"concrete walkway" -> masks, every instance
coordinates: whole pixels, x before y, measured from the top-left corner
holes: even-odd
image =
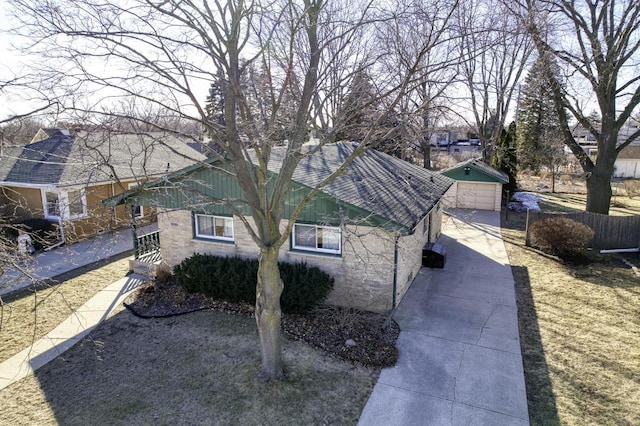
[[[447,248],[447,262],[444,269],[422,269],[402,301],[394,318],[402,329],[397,343],[400,353],[398,363],[393,367],[384,369],[361,415],[358,426],[459,425],[529,425],[522,357],[520,349],[514,283],[500,230],[500,217],[498,212],[456,210],[446,224],[438,242]]]
[[[29,286],[34,282],[51,279],[63,274],[108,258],[133,252],[133,237],[130,229],[125,229],[116,232],[103,234],[91,239],[59,247],[47,252],[40,252],[28,259],[21,272],[15,269],[6,271],[0,278],[0,296],[15,290]],[[157,230],[157,223],[140,229],[142,234]]]
[[[114,308],[120,305],[129,292],[135,289],[145,281],[145,277],[137,275],[131,275],[117,281],[100,291],[73,314],[45,336],[27,348],[0,364],[0,391],[13,383],[22,379],[62,354],[82,339],[97,325],[106,319]]]
[[[25,377],[63,353],[89,333],[94,327],[107,318],[114,308],[120,305],[127,294],[144,282],[145,278],[135,274],[118,280],[100,291],[66,320],[41,339],[19,353],[0,364],[0,390]],[[7,293],[30,285],[34,282],[55,278],[60,275],[111,257],[132,253],[133,245],[131,230],[126,229],[44,252],[39,253],[24,267],[24,271],[10,270],[0,278],[0,296]],[[143,234],[157,229],[157,223],[141,229]]]

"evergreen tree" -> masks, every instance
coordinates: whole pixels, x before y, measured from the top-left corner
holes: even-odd
[[[368,130],[376,119],[376,109],[373,100],[376,99],[374,87],[370,78],[366,71],[361,70],[355,74],[347,94],[343,100],[339,114],[339,118],[343,125],[340,132],[337,135],[337,140],[344,140],[359,141],[363,140]]]
[[[520,169],[529,169],[537,173],[545,162],[543,153],[547,151],[548,145],[553,143],[546,137],[560,132],[560,121],[554,105],[552,92],[546,76],[550,73],[555,76],[559,75],[557,66],[550,57],[539,56],[527,76],[521,95],[522,97],[518,110],[517,135],[518,160]]]
[[[509,126],[507,131],[503,129],[497,142],[492,160],[492,166],[505,172],[509,178],[509,183],[507,189],[512,193],[517,190],[517,158],[516,135],[516,123],[512,122]]]
[[[224,113],[224,95],[223,90],[218,81],[213,81],[210,86],[208,95],[205,102],[205,108],[207,119],[214,123],[221,126],[225,126]]]

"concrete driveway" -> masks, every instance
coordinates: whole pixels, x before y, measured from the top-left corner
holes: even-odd
[[[463,210],[454,210],[438,242],[447,248],[447,261],[444,269],[422,269],[401,302],[394,318],[402,329],[397,343],[400,353],[397,365],[383,370],[359,420],[359,426],[382,425],[529,425],[522,359],[520,348],[513,277],[500,232],[500,216],[498,212]]]

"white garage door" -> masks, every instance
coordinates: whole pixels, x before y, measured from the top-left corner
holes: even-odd
[[[490,183],[479,183],[475,182],[471,183],[463,182],[457,182],[457,198],[456,203],[458,208],[466,208],[486,210],[495,210],[496,202],[496,184]]]
[[[614,177],[627,178],[640,178],[640,169],[638,166],[638,160],[630,159],[618,159],[615,163]]]

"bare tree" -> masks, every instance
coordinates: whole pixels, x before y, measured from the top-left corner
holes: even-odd
[[[534,47],[530,37],[520,22],[512,17],[500,0],[473,0],[464,2],[457,17],[460,40],[458,51],[462,59],[460,70],[462,85],[468,96],[467,107],[473,116],[469,123],[475,130],[481,142],[485,161],[490,162],[493,154],[492,144],[497,140],[505,125],[510,105]]]
[[[405,154],[408,148],[415,148],[423,154],[424,168],[430,168],[430,145],[431,137],[439,120],[448,112],[451,107],[447,94],[457,76],[458,59],[454,47],[458,35],[453,30],[453,21],[460,2],[456,0],[438,0],[427,5],[421,2],[407,1],[397,2],[395,14],[399,18],[388,22],[383,31],[384,48],[390,53],[384,57],[383,62],[386,72],[401,81],[408,75],[414,75],[406,95],[398,105],[397,112],[399,132],[395,142],[397,150]],[[425,46],[429,46],[426,54],[422,55],[421,50]],[[422,58],[420,62],[416,63],[418,55]]]
[[[283,376],[280,336],[280,297],[283,287],[277,264],[279,248],[287,241],[297,216],[320,189],[341,174],[352,160],[367,150],[378,122],[374,123],[355,151],[339,169],[307,194],[288,219],[283,221],[284,201],[291,187],[292,175],[301,160],[315,151],[302,149],[310,129],[322,128],[321,143],[330,142],[341,121],[336,115],[334,100],[359,68],[372,66],[376,60],[340,55],[374,34],[373,24],[393,17],[379,8],[374,11],[367,2],[326,2],[322,0],[276,0],[267,2],[238,0],[204,2],[139,0],[126,2],[62,1],[55,4],[45,1],[17,0],[16,5],[30,49],[39,49],[50,60],[42,62],[42,75],[65,75],[51,90],[67,110],[85,118],[105,115],[118,118],[118,102],[125,99],[132,109],[152,107],[166,115],[199,122],[217,147],[213,152],[224,165],[215,170],[233,175],[242,189],[244,199],[218,199],[209,201],[228,207],[243,223],[259,250],[256,316],[262,355],[261,376],[275,380]],[[410,71],[401,81],[388,79],[377,91],[390,111],[395,107],[412,78]],[[219,86],[223,119],[212,120],[204,98],[212,81]],[[268,166],[276,140],[286,134],[286,155],[277,174],[270,173]],[[418,48],[414,59],[417,64],[429,47]],[[176,131],[157,122],[147,123],[161,130]],[[127,119],[139,119],[147,115],[130,113]]]
[[[548,82],[552,91],[556,110],[559,117],[564,141],[578,160],[587,178],[587,211],[608,214],[612,195],[611,184],[615,161],[620,151],[640,137],[640,129],[621,138],[620,131],[640,105],[640,76],[637,69],[640,64],[640,3],[632,0],[606,0],[598,2],[588,1],[528,0],[505,3],[512,6],[512,12],[519,17],[535,41],[535,45],[540,55],[551,55],[556,58],[564,74],[562,78],[568,82],[566,89],[551,72],[548,76]],[[598,150],[597,160],[593,161],[572,136],[568,111],[586,129],[596,138]],[[593,105],[597,105],[601,121],[598,126],[589,118]]]

